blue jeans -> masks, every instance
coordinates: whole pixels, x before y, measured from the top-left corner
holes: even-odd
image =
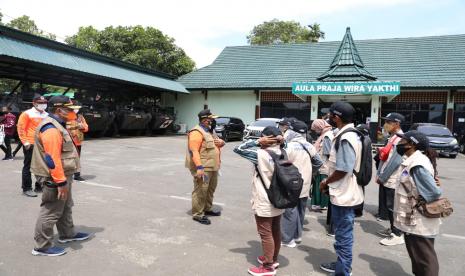
[[[349,276],[351,271],[352,259],[353,236],[354,214],[354,207],[346,207],[331,205],[332,209],[332,220],[335,231],[335,242],[334,247],[336,252],[337,258],[336,266],[335,275],[340,276]]]

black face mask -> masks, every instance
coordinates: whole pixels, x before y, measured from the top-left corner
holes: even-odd
[[[409,150],[410,148],[411,147],[407,148],[406,147],[407,144],[397,144],[396,149],[397,153],[402,156],[406,153],[405,152]]]
[[[335,121],[330,117],[328,118],[328,122],[333,128],[337,128],[337,125]]]
[[[211,123],[210,131],[212,134],[215,129],[217,124],[216,121],[216,120],[213,119]]]

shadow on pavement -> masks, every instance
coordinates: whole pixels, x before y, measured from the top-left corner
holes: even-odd
[[[316,271],[320,271],[320,264],[325,263],[336,261],[337,257],[335,253],[327,249],[321,249],[312,247],[305,245],[299,245],[297,248],[307,253],[309,255],[305,257],[305,260],[313,266],[313,270]]]
[[[370,270],[372,271],[374,275],[387,275],[406,276],[410,275],[409,273],[405,272],[401,265],[391,260],[383,258],[373,256],[365,254],[360,254],[359,257],[369,263]]]
[[[258,265],[257,258],[258,256],[263,255],[261,242],[257,241],[249,241],[247,242],[249,246],[250,247],[238,248],[230,249],[229,252],[244,254],[248,262],[253,265]],[[289,265],[289,260],[285,257],[280,254],[278,258],[278,262],[280,263],[280,268],[285,267]]]
[[[356,220],[359,222],[362,229],[365,233],[374,234],[372,235],[378,236],[377,233],[377,231],[382,230],[387,227],[382,226],[380,223],[379,223],[375,221],[365,220]],[[381,240],[381,237],[380,238]]]
[[[91,180],[96,178],[96,175],[82,175],[80,176],[86,180]]]
[[[89,242],[95,238],[96,234],[104,231],[104,227],[92,227],[86,226],[79,225],[75,226],[75,232],[82,232],[89,233],[90,235],[89,239],[82,241],[77,241],[71,242],[64,244],[59,244],[60,247],[69,248],[70,248],[74,250],[78,250],[83,248],[82,244]]]

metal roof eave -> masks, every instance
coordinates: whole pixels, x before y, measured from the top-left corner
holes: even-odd
[[[12,57],[8,55],[0,54],[0,62],[2,64],[1,57],[6,57],[10,59],[21,61],[27,64],[30,64],[40,68],[52,69],[55,72],[59,73],[59,72],[75,74],[79,76],[92,78],[93,79],[103,79],[111,82],[120,83],[126,83],[126,84],[154,89],[161,91],[189,94],[190,93],[179,81],[173,80],[165,80],[169,82],[175,86],[173,88],[169,88],[150,85],[120,79],[91,73],[67,68],[44,63],[37,62],[26,59],[21,59],[16,57]],[[54,83],[53,82],[47,83],[60,86],[60,82],[58,81]],[[25,76],[29,74],[28,72],[25,72]],[[18,77],[14,79],[19,79]],[[7,76],[4,77],[8,78]]]

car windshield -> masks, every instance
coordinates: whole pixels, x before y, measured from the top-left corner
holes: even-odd
[[[250,125],[252,126],[259,127],[276,126],[276,121],[270,120],[258,120],[254,122]]]
[[[431,136],[435,136],[448,137],[452,136],[451,132],[450,131],[447,127],[437,126],[420,126],[419,125],[418,130],[426,135]]]
[[[216,123],[219,125],[224,124],[228,124],[230,120],[229,118],[219,117],[221,118],[217,118],[216,121]]]

